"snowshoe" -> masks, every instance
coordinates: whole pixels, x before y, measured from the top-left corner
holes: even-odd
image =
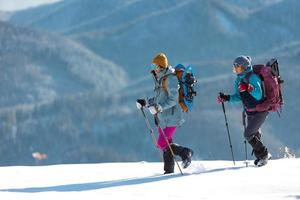
[[[272,156],[269,152],[265,157],[260,159],[258,157],[254,162],[254,164],[259,167],[266,165],[268,163],[268,159],[269,161],[272,157]]]

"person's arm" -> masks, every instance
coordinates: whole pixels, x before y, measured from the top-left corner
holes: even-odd
[[[234,94],[228,95],[230,96],[229,98],[229,102],[233,103],[238,102],[242,101],[241,100],[241,97],[239,92],[238,87],[240,80],[237,78],[235,81],[234,90]]]
[[[252,96],[257,100],[261,100],[262,98],[263,93],[261,85],[261,80],[256,74],[252,74],[249,79],[249,84],[252,85],[247,87],[250,88],[251,88],[249,92],[249,88],[248,91],[251,95]]]

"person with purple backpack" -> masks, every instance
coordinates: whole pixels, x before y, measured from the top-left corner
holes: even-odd
[[[237,77],[235,83],[235,93],[230,95],[228,94],[220,93],[217,99],[220,104],[227,101],[232,103],[235,102],[242,102],[247,116],[247,125],[244,132],[244,137],[253,148],[253,152],[256,158],[254,162],[255,166],[262,166],[266,164],[271,157],[271,155],[266,147],[263,143],[261,137],[262,134],[260,129],[267,117],[269,112],[269,108],[263,109],[256,109],[265,101],[261,78],[253,71],[252,63],[251,57],[247,56],[241,55],[234,60],[233,65],[233,72],[237,74]]]

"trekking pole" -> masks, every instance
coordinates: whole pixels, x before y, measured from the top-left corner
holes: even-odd
[[[156,119],[158,128],[160,128],[162,132],[164,138],[167,144],[169,149],[176,164],[181,174],[182,176],[183,174],[183,173],[175,157],[174,151],[172,149],[168,140],[168,139],[165,134],[164,131],[160,126],[158,120],[157,121]],[[156,115],[155,117],[157,117]]]
[[[230,145],[232,157],[234,165],[235,165],[235,161],[233,152],[233,148],[232,147],[230,135],[228,125],[227,118],[225,110],[224,102],[222,102],[222,107],[225,119],[225,122],[227,130],[228,137]]]
[[[152,137],[153,144],[157,147],[156,141],[157,141],[155,136],[154,133],[154,132],[145,113],[143,108],[145,107],[141,107],[141,109],[140,109],[142,113],[146,123],[148,129],[149,129],[151,137]],[[159,153],[161,161],[163,162],[163,156],[160,150],[159,149]]]
[[[248,159],[247,147],[247,143],[246,139],[244,139],[245,151],[245,157],[246,161],[245,159],[246,167],[248,167],[248,162],[249,164]],[[242,113],[243,125],[244,129],[244,133],[246,129],[246,114],[244,110]]]

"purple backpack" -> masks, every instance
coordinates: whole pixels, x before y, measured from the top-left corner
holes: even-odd
[[[265,65],[261,64],[257,65],[253,65],[253,72],[259,76],[262,81],[262,86],[264,98],[262,103],[257,105],[254,109],[249,109],[249,111],[268,111],[277,112],[280,108],[280,112],[283,104],[283,98],[281,90],[281,84],[284,82],[281,78],[279,74],[279,70],[278,63],[277,59],[272,59]],[[251,73],[245,77],[247,78],[245,79],[249,80]]]

